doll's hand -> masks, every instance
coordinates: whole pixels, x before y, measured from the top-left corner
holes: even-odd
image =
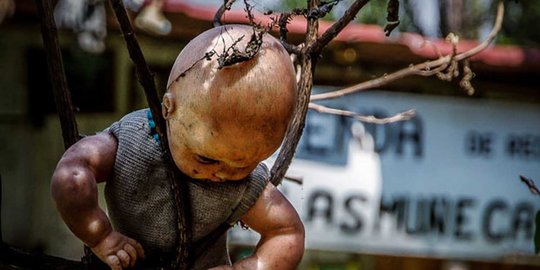
[[[91,248],[98,258],[107,264],[111,269],[116,270],[133,267],[137,260],[144,257],[144,251],[142,247],[138,242],[115,231],[112,231],[95,246]]]

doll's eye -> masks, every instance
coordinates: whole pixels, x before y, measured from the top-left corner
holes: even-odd
[[[197,161],[198,161],[203,164],[215,164],[219,162],[219,161],[203,156],[199,155],[196,155],[196,157]]]

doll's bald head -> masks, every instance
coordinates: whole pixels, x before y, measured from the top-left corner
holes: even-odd
[[[217,181],[242,179],[253,170],[258,163],[272,154],[281,144],[293,112],[297,93],[294,69],[289,56],[278,40],[267,34],[261,35],[262,42],[257,53],[249,59],[223,67],[223,56],[236,53],[240,56],[244,55],[254,32],[251,26],[237,25],[227,25],[206,31],[188,43],[176,59],[168,81],[168,88],[163,100],[163,114],[167,122],[168,137],[170,149],[176,164],[184,173],[193,178]]]

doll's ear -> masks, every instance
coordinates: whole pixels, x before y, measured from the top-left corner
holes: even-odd
[[[172,114],[175,108],[174,104],[173,95],[170,93],[166,93],[163,98],[162,110],[162,114],[165,120],[167,120]]]

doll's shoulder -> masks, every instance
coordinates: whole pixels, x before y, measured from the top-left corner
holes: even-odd
[[[104,130],[111,133],[117,137],[121,131],[128,130],[144,130],[148,131],[149,127],[149,109],[142,109],[140,110],[134,111],[125,115],[120,119],[112,124]]]

